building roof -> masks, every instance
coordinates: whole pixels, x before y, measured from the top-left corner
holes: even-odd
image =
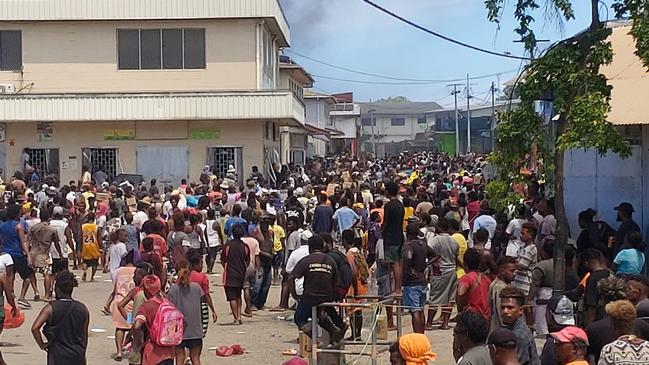
[[[290,32],[288,23],[279,4],[278,0],[257,0],[253,1],[235,0],[38,0],[34,1],[20,0],[0,0],[0,21],[8,22],[17,21],[80,21],[111,20],[145,20],[192,19],[225,19],[258,18],[267,19],[267,25],[278,37],[279,46],[286,47],[290,45]]]
[[[325,100],[330,104],[334,104],[338,101],[337,100],[333,95],[322,93],[317,92],[312,89],[305,89],[304,92],[304,98],[307,99],[321,99]]]
[[[370,102],[372,103],[364,102],[357,103],[361,106],[361,114],[368,114],[371,109],[374,115],[421,115],[429,113],[429,112],[442,109],[442,108],[437,102]]]
[[[312,77],[304,68],[289,57],[281,55],[280,58],[280,62],[279,66],[280,70],[287,70],[290,76],[298,82],[304,87],[308,88],[313,86],[314,80]]]
[[[649,72],[642,64],[641,60],[635,54],[635,41],[629,33],[631,26],[627,23],[612,23],[612,34],[609,38],[612,44],[614,54],[612,63],[602,68],[602,72],[608,79],[612,89],[610,104],[611,108],[607,119],[612,123],[618,125],[649,124],[649,114],[643,106],[648,100],[649,90]]]

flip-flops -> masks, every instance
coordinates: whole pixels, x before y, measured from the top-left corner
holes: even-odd
[[[245,349],[241,346],[236,344],[235,345],[229,346],[221,346],[216,349],[216,355],[222,357],[228,357],[234,355],[241,355],[245,353]]]

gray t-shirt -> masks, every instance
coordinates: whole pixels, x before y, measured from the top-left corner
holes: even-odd
[[[490,357],[489,351],[486,347],[482,346],[475,346],[467,351],[458,361],[457,365],[493,365]]]
[[[197,283],[191,283],[186,287],[178,284],[174,284],[170,287],[168,295],[169,300],[184,316],[184,331],[183,340],[202,339],[203,337],[201,314],[201,299],[205,293]]]
[[[438,265],[442,275],[443,274],[456,270],[456,260],[458,252],[458,246],[457,241],[447,234],[443,233],[433,237],[427,242],[429,247],[432,248],[435,253],[441,257]]]

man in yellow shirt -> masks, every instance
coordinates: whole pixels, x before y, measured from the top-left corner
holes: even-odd
[[[284,229],[280,225],[276,224],[276,219],[277,218],[273,217],[270,227],[273,233],[273,285],[279,285],[279,271],[282,267],[284,263],[284,244],[286,235]]]
[[[462,277],[465,274],[463,258],[464,258],[464,254],[468,248],[468,244],[466,238],[459,231],[460,227],[459,222],[453,219],[449,219],[449,233],[453,239],[457,242],[458,247],[457,262],[456,274],[458,279]]]
[[[83,273],[82,280],[86,282],[86,271],[89,265],[91,268],[91,275],[90,282],[94,281],[94,277],[97,270],[97,266],[99,265],[99,259],[101,255],[100,248],[100,229],[95,222],[95,215],[91,211],[86,217],[86,223],[82,225],[82,240],[83,238],[82,255],[83,260],[82,269]]]

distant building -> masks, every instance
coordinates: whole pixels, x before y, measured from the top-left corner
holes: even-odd
[[[31,164],[41,172],[60,174],[63,183],[80,178],[83,165],[94,172],[101,169],[112,178],[119,173],[138,173],[163,183],[176,184],[183,178],[197,179],[204,165],[210,165],[218,176],[224,176],[230,164],[236,167],[240,180],[249,175],[253,165],[266,173],[272,163],[281,163],[280,126],[304,128],[305,112],[301,88],[310,84],[308,74],[289,65],[280,69],[278,52],[291,43],[289,27],[277,0],[167,0],[127,2],[108,0],[54,0],[30,2],[0,0],[0,122],[0,167],[6,176],[21,168],[22,148],[30,148]]]

